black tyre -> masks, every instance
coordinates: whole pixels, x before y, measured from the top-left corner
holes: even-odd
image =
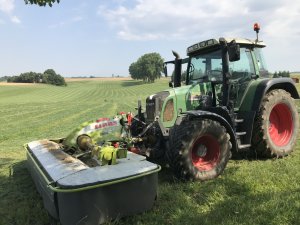
[[[183,120],[180,124],[173,126],[175,127],[171,130],[170,139],[170,145],[167,151],[167,158],[170,166],[174,171],[176,176],[182,179],[205,180],[213,179],[222,173],[225,168],[230,156],[231,144],[229,135],[226,131],[225,127],[218,122],[207,119],[202,120]]]
[[[299,118],[296,106],[294,100],[289,93],[285,91],[280,89],[276,89],[271,91],[267,94],[264,97],[261,104],[260,109],[255,120],[253,131],[252,140],[252,149],[258,156],[263,157],[270,157],[274,155],[278,157],[285,156],[292,152],[296,142],[298,133],[299,125]]]
[[[152,145],[148,145],[149,154],[148,159],[151,161],[156,162],[160,164],[164,164],[163,163],[165,156],[165,144],[162,136],[160,137],[156,137],[156,143]]]
[[[148,154],[147,155],[149,160],[157,163],[162,162],[165,156],[165,142],[162,133],[158,124],[157,122],[153,127],[148,130],[145,135],[146,139],[144,142],[144,144],[147,149]]]

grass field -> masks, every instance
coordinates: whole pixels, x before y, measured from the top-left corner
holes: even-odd
[[[168,88],[167,80],[160,80],[153,84],[143,84],[139,82],[129,80],[109,81],[83,81],[69,82],[68,87],[57,87],[45,85],[23,86],[0,86],[0,210],[0,225],[44,225],[49,224],[47,213],[43,208],[42,202],[26,169],[25,152],[22,145],[30,141],[46,138],[64,137],[72,129],[84,121],[108,115],[113,115],[119,111],[128,111],[134,108],[139,98],[144,102],[147,95]],[[281,159],[259,160],[231,160],[222,175],[214,180],[202,183],[196,182],[180,182],[173,178],[171,173],[167,169],[163,169],[159,174],[159,196],[154,208],[148,212],[116,221],[112,224],[201,224],[205,225],[218,224],[249,224],[294,225],[300,223],[300,141],[294,152],[288,157]]]

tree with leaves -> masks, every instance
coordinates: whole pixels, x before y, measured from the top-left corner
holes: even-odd
[[[7,82],[22,83],[40,83],[41,81],[42,75],[41,73],[29,72],[24,72],[26,73],[22,73],[18,76],[14,76],[10,77],[7,78]]]
[[[61,1],[59,0],[24,0],[26,4],[35,4],[41,6],[47,6],[47,5],[51,7],[52,7],[53,3],[57,2],[58,3]]]
[[[47,69],[44,73],[42,78],[43,82],[44,83],[60,86],[66,86],[66,83],[64,79],[61,75],[57,74],[56,73],[53,69]]]
[[[277,72],[275,71],[274,75],[273,73],[273,78],[278,78],[279,77]]]
[[[137,80],[142,79],[145,81],[145,76],[143,79],[142,73],[143,75],[142,69],[139,63],[137,62],[133,62],[129,67],[129,72],[132,78],[133,79]]]
[[[43,83],[50,84],[58,86],[65,86],[67,85],[64,79],[61,75],[57,74],[56,73],[53,69],[47,69],[43,74],[41,73],[30,72],[22,73],[18,76],[7,77],[7,82],[20,83]]]
[[[277,71],[279,72],[275,72],[273,75],[273,78],[284,77],[290,77],[290,72],[288,71]]]
[[[154,82],[156,78],[157,79],[160,78],[163,71],[163,64],[164,60],[163,59],[160,55],[159,53],[147,53],[149,54],[145,54],[138,59],[137,61],[132,63],[129,67],[129,72],[131,76],[133,79],[142,80],[145,82]]]
[[[0,82],[2,82],[6,81],[11,77],[7,76],[2,76],[4,77],[0,77]]]

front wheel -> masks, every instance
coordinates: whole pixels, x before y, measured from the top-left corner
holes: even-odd
[[[263,99],[258,113],[255,121],[252,139],[252,147],[255,152],[260,156],[265,157],[270,157],[273,155],[280,157],[285,156],[292,152],[296,142],[298,133],[299,125],[299,118],[296,105],[295,106],[294,100],[289,93],[284,90],[278,89],[277,90],[273,90],[266,94]]]
[[[166,155],[169,163],[174,172],[177,177],[184,179],[203,180],[201,181],[212,179],[221,174],[225,168],[230,156],[230,151],[232,146],[230,141],[230,137],[225,128],[219,122],[208,119],[202,120],[183,120],[179,125],[175,125],[170,134],[170,145]]]

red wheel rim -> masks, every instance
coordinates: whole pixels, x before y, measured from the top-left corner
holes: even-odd
[[[216,138],[210,135],[204,135],[199,138],[195,141],[193,145],[191,154],[192,160],[193,165],[200,171],[208,171],[214,168],[219,160],[220,154],[220,145]]]
[[[293,121],[292,114],[289,107],[285,104],[281,103],[274,106],[270,114],[269,123],[269,127],[268,129],[269,135],[273,143],[278,146],[284,146],[288,144],[289,143],[293,133]]]

